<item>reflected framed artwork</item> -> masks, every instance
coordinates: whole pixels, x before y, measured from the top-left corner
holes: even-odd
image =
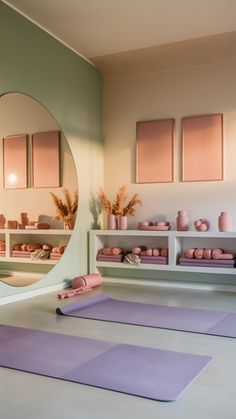
[[[164,120],[142,121],[136,123],[136,183],[152,183],[173,182],[173,151],[175,120],[173,119],[162,119]]]
[[[223,114],[209,114],[211,115],[206,115],[187,117],[182,118],[182,181],[188,182],[191,181],[214,181],[223,180]]]
[[[27,137],[26,133],[21,135],[17,135],[9,136],[3,138],[3,184],[5,189],[27,188]]]
[[[60,186],[60,131],[51,131],[47,132],[43,132],[35,133],[32,136],[32,164],[33,186],[35,188],[58,187]]]

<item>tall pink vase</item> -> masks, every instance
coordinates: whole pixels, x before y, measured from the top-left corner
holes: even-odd
[[[177,231],[188,231],[189,229],[189,220],[188,216],[187,211],[183,210],[179,210],[181,211],[178,211],[178,214],[176,219],[176,223]]]
[[[218,219],[218,227],[220,232],[227,232],[232,231],[232,219],[231,215],[227,212],[221,212],[221,213]]]
[[[119,216],[118,219],[118,229],[121,230],[126,230],[128,227],[128,217],[126,216]]]
[[[110,230],[115,230],[116,228],[116,216],[113,214],[108,214],[107,217],[107,229]]]

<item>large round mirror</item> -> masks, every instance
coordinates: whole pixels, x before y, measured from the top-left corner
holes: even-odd
[[[0,280],[10,285],[17,286],[25,286],[31,284],[40,279],[62,258],[70,239],[76,212],[77,188],[77,177],[73,157],[68,143],[61,129],[53,117],[44,106],[31,97],[20,93],[8,93],[0,97],[0,159],[1,163],[0,178]],[[68,206],[74,206],[70,209],[67,215]]]

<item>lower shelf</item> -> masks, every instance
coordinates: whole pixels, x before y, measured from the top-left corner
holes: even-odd
[[[138,265],[133,265],[124,263],[112,262],[96,262],[96,268],[107,268],[128,269],[149,270],[160,271],[183,272],[198,273],[213,274],[236,275],[236,268],[229,268],[207,267],[202,267],[182,266],[178,265],[172,266],[168,265],[148,264],[143,263]]]
[[[46,259],[48,260],[36,259],[25,258],[7,257],[1,257],[0,260],[0,262],[17,263],[33,264],[50,265],[54,265],[59,261],[57,260],[52,260]]]

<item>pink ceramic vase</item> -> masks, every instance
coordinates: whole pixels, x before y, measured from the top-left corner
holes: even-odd
[[[108,214],[107,217],[107,229],[110,230],[115,230],[116,228],[116,216],[113,214]]]
[[[118,229],[121,230],[126,230],[128,227],[128,217],[126,216],[119,216],[118,219]]]
[[[176,223],[177,231],[188,231],[189,229],[189,220],[188,216],[187,211],[181,210],[177,212],[179,213],[178,214],[176,219]]]
[[[218,227],[220,232],[228,232],[232,230],[232,220],[231,215],[227,212],[221,212],[221,213],[218,219]]]

